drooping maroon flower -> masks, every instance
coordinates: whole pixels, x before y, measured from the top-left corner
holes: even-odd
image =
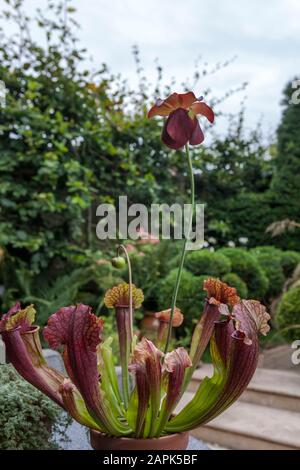
[[[214,120],[214,112],[209,106],[202,101],[202,97],[197,99],[193,92],[190,92],[182,94],[174,93],[164,100],[158,100],[148,113],[148,117],[151,118],[157,115],[165,117],[168,117],[164,125],[162,135],[162,141],[169,147],[176,150],[180,149],[189,142],[192,145],[197,145],[203,142],[204,135],[197,119],[197,115],[205,116],[212,124]]]

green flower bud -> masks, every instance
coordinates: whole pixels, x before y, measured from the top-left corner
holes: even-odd
[[[126,265],[125,259],[123,257],[119,256],[117,257],[112,258],[111,262],[114,267],[118,269],[123,269]]]

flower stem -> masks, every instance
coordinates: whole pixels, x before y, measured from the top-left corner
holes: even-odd
[[[129,288],[129,308],[130,322],[130,326],[131,340],[133,337],[133,310],[132,289],[132,270],[129,255],[125,246],[123,245],[119,245],[118,250],[118,257],[120,253],[120,250],[123,250],[124,254],[125,254],[128,267]]]
[[[128,329],[125,329],[124,333],[126,334],[127,338],[125,338],[126,348],[125,352],[124,357],[121,357],[122,379],[123,396],[125,407],[127,408],[129,400],[130,392],[130,381],[128,368],[129,362],[130,353],[132,352],[133,334],[133,311],[132,288],[132,272],[130,259],[126,247],[123,245],[119,245],[117,252],[118,257],[121,249],[124,252],[126,259],[128,267],[129,289],[129,321],[127,325],[129,324]],[[119,337],[120,340],[120,334]]]
[[[182,249],[181,256],[174,289],[172,299],[170,319],[168,327],[168,331],[166,343],[164,352],[167,354],[168,350],[172,332],[172,324],[176,303],[180,282],[184,263],[186,254],[186,245],[189,239],[192,226],[195,202],[195,187],[194,180],[192,163],[189,150],[188,144],[186,144],[185,148],[188,164],[189,173],[191,189],[191,200],[190,198],[191,210],[189,216],[187,236],[184,241]]]

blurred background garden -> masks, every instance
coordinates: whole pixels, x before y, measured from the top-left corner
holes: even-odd
[[[134,83],[108,65],[89,61],[89,53],[80,42],[80,17],[75,11],[77,1],[48,1],[46,6],[29,15],[25,0],[2,1],[0,58],[1,101],[0,106],[0,311],[5,312],[18,299],[24,304],[33,303],[37,309],[37,321],[43,328],[49,315],[62,306],[80,302],[91,305],[95,313],[105,319],[105,328],[108,335],[115,331],[113,314],[102,304],[105,290],[127,278],[127,272],[114,269],[110,261],[115,254],[117,241],[99,241],[96,236],[96,207],[101,203],[117,203],[119,195],[128,195],[128,205],[137,202],[149,207],[153,203],[187,203],[189,198],[186,162],[180,151],[171,151],[160,142],[161,121],[147,119],[147,109],[159,97],[164,97],[174,91],[197,90],[216,111],[216,119],[226,123],[226,127],[206,130],[206,144],[193,148],[192,154],[196,184],[196,202],[205,204],[205,246],[203,250],[188,253],[177,302],[185,317],[184,325],[177,330],[173,342],[189,345],[192,330],[202,310],[204,298],[202,283],[209,276],[217,277],[237,288],[240,297],[258,299],[266,305],[272,317],[272,332],[261,344],[262,351],[291,343],[300,338],[300,105],[291,101],[298,70],[296,66],[289,82],[282,82],[282,94],[276,97],[274,108],[281,103],[281,117],[276,129],[266,136],[259,117],[250,130],[245,124],[247,86],[244,82],[235,83],[217,97],[208,86],[203,88],[202,83],[209,76],[226,74],[231,65],[231,58],[210,65],[200,60],[185,83],[166,77],[159,61],[153,66],[154,80],[148,77],[137,37],[132,49],[132,68],[137,77]],[[132,262],[134,283],[144,291],[145,303],[137,315],[136,330],[155,329],[154,312],[169,307],[176,277],[181,241],[128,241],[126,243]],[[232,97],[240,104],[225,113],[221,111]],[[39,31],[37,40],[30,27],[33,23]],[[99,41],[110,40],[99,33]]]

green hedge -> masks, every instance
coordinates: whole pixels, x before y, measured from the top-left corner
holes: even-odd
[[[268,278],[269,284],[266,294],[266,299],[270,300],[274,298],[280,294],[282,290],[284,284],[285,278],[282,266],[281,250],[275,248],[271,246],[261,246],[250,250],[257,260],[260,266]]]
[[[281,257],[281,263],[284,274],[286,278],[290,277],[293,273],[293,272],[296,267],[300,262],[300,253],[290,250],[286,250],[288,251],[281,251],[280,255]]]
[[[203,302],[205,298],[205,292],[203,289],[203,281],[209,277],[210,275],[196,276],[184,269],[183,270],[176,305],[181,309],[185,319],[185,326],[191,327],[201,316],[203,309]],[[173,269],[167,276],[167,277],[160,282],[157,289],[159,309],[168,309],[171,305],[172,296],[177,274],[177,269]]]
[[[282,330],[282,335],[289,343],[300,338],[300,327],[293,328],[294,325],[300,325],[300,286],[293,288],[284,294],[278,306],[277,310],[277,314],[276,318],[279,329]]]
[[[195,275],[202,275],[206,273],[214,277],[220,277],[230,272],[231,270],[231,263],[229,259],[225,256],[218,252],[213,252],[206,250],[200,250],[198,251],[192,251],[187,253],[185,264],[185,268],[191,272]]]
[[[3,450],[35,450],[58,449],[59,445],[53,440],[52,435],[55,432],[63,436],[66,428],[70,421],[57,405],[50,400],[43,394],[22,379],[10,365],[0,365],[0,448]]]
[[[232,271],[238,275],[246,284],[248,288],[248,293],[249,297],[257,299],[263,299],[268,289],[269,285],[268,279],[257,260],[252,254],[241,248],[228,248],[223,248],[218,252],[224,255],[230,260],[232,267]]]

